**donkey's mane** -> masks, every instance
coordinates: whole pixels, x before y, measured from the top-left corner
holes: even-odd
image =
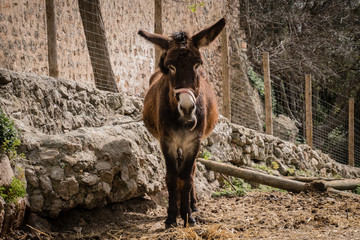
[[[182,43],[187,42],[187,41],[189,38],[189,36],[187,32],[179,31],[181,32],[176,32],[171,35],[172,36],[170,37],[178,43]]]

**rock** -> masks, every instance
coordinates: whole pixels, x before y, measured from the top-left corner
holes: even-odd
[[[13,177],[14,177],[14,173],[11,167],[9,159],[6,155],[2,154],[0,156],[0,186],[9,185],[10,185],[11,182]]]
[[[283,154],[280,148],[275,147],[274,150],[274,154],[276,158],[281,159],[283,156]]]
[[[64,178],[64,169],[60,167],[56,167],[52,169],[50,177],[51,177],[51,179],[60,181],[61,180]]]
[[[44,202],[44,197],[42,195],[40,190],[36,190],[30,193],[32,194],[29,196],[30,206],[31,210],[35,212],[41,212],[42,208],[43,210]]]
[[[68,200],[73,196],[79,192],[79,184],[76,180],[74,176],[60,182],[58,189],[59,190],[55,190],[59,195],[59,196],[65,200]]]
[[[36,174],[34,170],[29,168],[25,170],[25,174],[27,182],[30,186],[34,188],[38,188],[39,184],[39,179],[38,179]]]
[[[5,210],[1,229],[0,235],[4,235],[10,231],[10,230],[14,230],[20,227],[23,221],[25,213],[26,206],[26,202],[25,198],[18,198],[16,202],[6,203],[4,208]],[[1,209],[0,207],[0,211],[1,213]]]
[[[90,186],[91,186],[98,182],[100,178],[96,175],[94,174],[86,173],[81,177],[82,181],[83,182]]]
[[[295,124],[294,120],[293,122],[289,117],[281,114],[274,118],[273,123],[273,132],[274,136],[280,137],[280,138],[290,142],[295,142],[297,136],[299,131]]]
[[[5,212],[5,204],[6,204],[3,198],[0,195],[0,235],[2,231],[3,222],[4,224]]]

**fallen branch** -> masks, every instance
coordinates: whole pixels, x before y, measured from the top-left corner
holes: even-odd
[[[311,182],[311,186],[316,189],[320,191],[324,191],[329,188],[333,188],[339,190],[350,190],[354,189],[359,186],[360,186],[360,179],[358,178],[356,179],[346,179],[342,180],[326,181],[319,180]]]
[[[31,226],[27,224],[26,225],[26,226],[35,231],[46,236],[50,238],[52,238],[50,235],[40,230],[36,229],[36,228]]]
[[[347,192],[339,191],[340,190],[350,190],[355,188],[360,185],[360,179],[348,179],[328,181],[324,180],[316,180],[309,183],[305,183],[290,179],[266,174],[251,170],[237,167],[227,164],[208,160],[200,158],[196,160],[203,164],[209,169],[220,173],[237,177],[241,178],[248,181],[255,182],[266,185],[282,189],[293,192],[309,191],[313,190],[322,191],[320,192],[328,191],[332,193],[335,193],[348,196],[359,197],[358,195]]]
[[[330,181],[341,180],[345,180],[343,179],[328,178],[316,177],[308,177],[297,176],[293,177],[285,177],[288,179],[294,180],[302,182],[307,182],[307,183],[319,180],[324,181]]]
[[[293,192],[299,192],[307,190],[307,184],[293,180],[288,179],[271,175],[265,174],[251,170],[241,168],[222,163],[212,161],[200,158],[196,159],[203,164],[209,169],[217,172],[241,178],[248,181],[255,182],[266,185],[282,189]]]

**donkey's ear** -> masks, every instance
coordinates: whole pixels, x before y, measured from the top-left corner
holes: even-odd
[[[225,26],[226,22],[225,18],[222,18],[216,23],[210,27],[207,28],[199,32],[192,37],[192,40],[196,47],[197,46],[199,48],[201,47],[208,46],[221,32]]]
[[[149,33],[145,31],[139,29],[138,34],[143,37],[147,40],[159,46],[163,49],[167,50],[169,47],[170,38],[159,34],[155,34]]]

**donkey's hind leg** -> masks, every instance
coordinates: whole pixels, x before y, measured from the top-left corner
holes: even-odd
[[[197,197],[195,188],[195,184],[193,182],[193,185],[191,189],[190,196],[190,205],[192,212],[198,212],[198,208],[196,207],[197,201]],[[194,180],[195,179],[196,167],[196,162],[193,167],[193,172],[192,176]]]

